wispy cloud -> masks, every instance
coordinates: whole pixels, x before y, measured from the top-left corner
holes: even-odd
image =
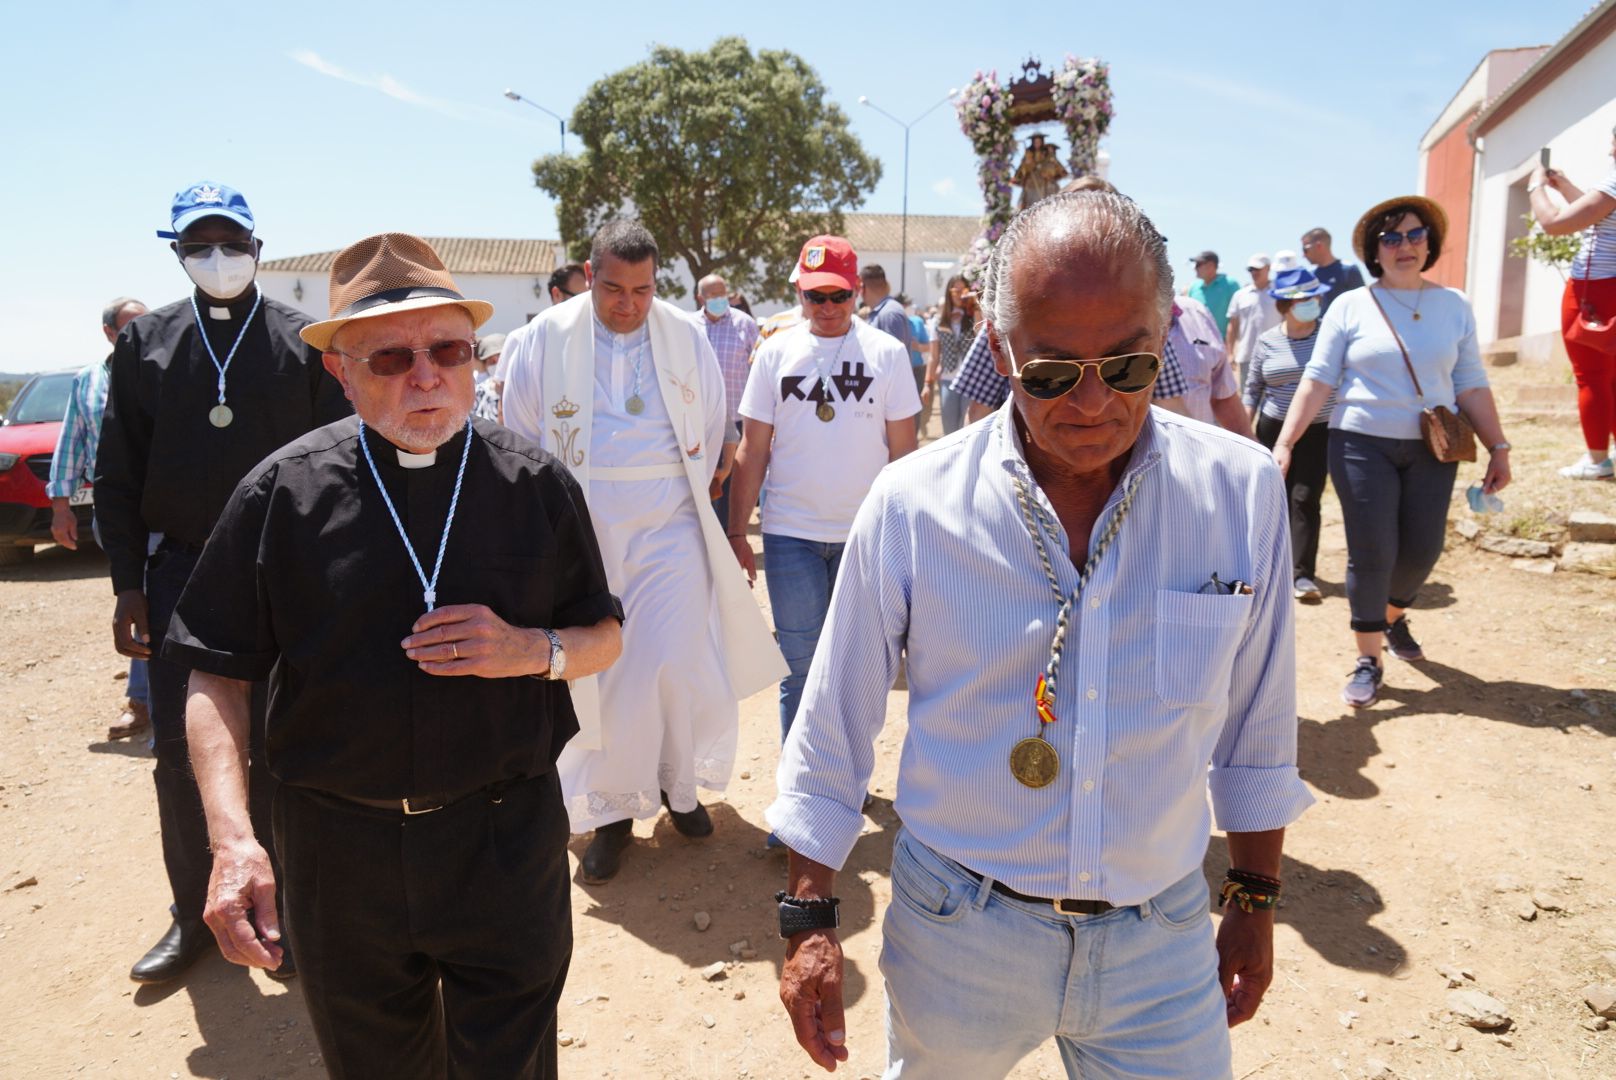
[[[1227,77],[1180,69],[1156,66],[1152,73],[1176,82],[1190,89],[1231,104],[1281,117],[1355,127],[1361,125],[1361,120],[1348,114],[1331,112],[1320,108],[1316,101]]]
[[[952,195],[956,190],[957,186],[955,180],[950,177],[946,177],[935,182],[931,186],[931,190],[937,195],[941,197],[946,197]]]
[[[424,95],[412,90],[388,74],[368,76],[358,74],[332,63],[311,50],[299,49],[288,54],[293,61],[323,75],[359,86],[375,90],[403,103],[455,118],[462,118],[462,112],[450,103]]]

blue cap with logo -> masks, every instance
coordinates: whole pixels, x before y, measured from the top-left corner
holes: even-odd
[[[174,196],[171,211],[171,231],[158,230],[157,237],[173,240],[188,227],[203,218],[215,216],[224,217],[252,232],[254,228],[253,215],[244,197],[234,189],[218,183],[204,181],[181,188]]]

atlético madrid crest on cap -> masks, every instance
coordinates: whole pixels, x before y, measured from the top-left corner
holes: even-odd
[[[824,263],[826,251],[823,246],[814,246],[806,249],[803,258],[803,267],[808,270],[816,270]]]
[[[210,185],[201,185],[193,189],[192,196],[194,202],[201,204],[218,204],[223,202],[221,193],[218,187]]]

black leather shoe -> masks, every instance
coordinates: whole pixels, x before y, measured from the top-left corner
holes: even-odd
[[[711,835],[715,831],[707,810],[698,803],[694,810],[687,812],[672,811],[666,791],[661,793],[662,804],[668,809],[675,828],[681,834],[690,838],[703,838]]]
[[[265,973],[270,978],[277,981],[285,982],[297,977],[298,972],[294,956],[289,947],[282,941],[282,959],[280,965],[274,969],[266,969]]]
[[[214,941],[211,933],[201,920],[185,920],[175,919],[167,932],[141,959],[130,971],[130,979],[143,983],[162,983],[178,977],[201,956]]]
[[[621,853],[632,841],[632,820],[623,820],[598,827],[581,860],[581,878],[587,884],[601,884],[607,882],[619,872],[621,864]]]

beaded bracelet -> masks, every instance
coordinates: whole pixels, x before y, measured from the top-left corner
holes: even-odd
[[[1232,868],[1226,874],[1226,878],[1220,892],[1219,906],[1223,907],[1231,901],[1243,911],[1249,913],[1258,910],[1269,910],[1277,906],[1281,889],[1281,882],[1276,878]]]

